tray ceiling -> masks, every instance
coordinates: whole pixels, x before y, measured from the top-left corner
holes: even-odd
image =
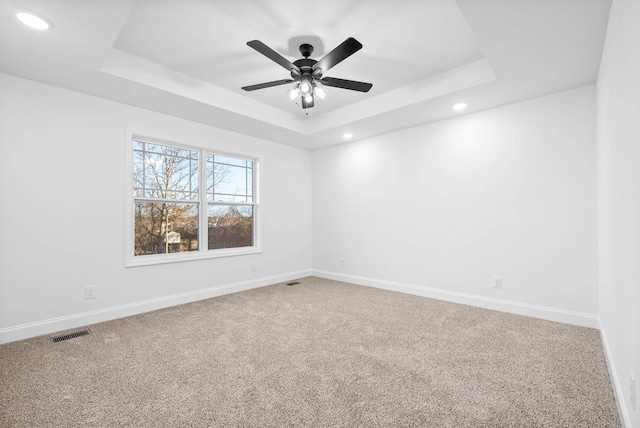
[[[0,21],[0,71],[308,149],[315,149],[340,143],[343,131],[352,132],[356,140],[461,114],[450,109],[453,102],[466,101],[471,112],[595,82],[606,29],[610,0],[472,0],[324,1],[321,7],[310,8],[308,3],[293,0],[261,1],[148,0],[86,1],[2,1]],[[363,48],[325,74],[329,76],[374,83],[369,94],[331,88],[327,97],[306,111],[286,97],[287,85],[251,92],[242,91],[239,87],[289,77],[287,71],[247,46],[246,42],[257,38],[291,61],[301,58],[298,47],[302,42],[314,45],[313,58],[317,60],[350,36],[362,42]],[[16,6],[42,13],[54,23],[54,28],[42,34],[23,27],[10,11]]]

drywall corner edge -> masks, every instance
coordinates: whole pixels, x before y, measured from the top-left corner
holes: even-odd
[[[616,403],[623,428],[632,428],[631,420],[627,406],[627,402],[625,398],[623,386],[619,384],[619,379],[616,368],[614,363],[614,359],[609,346],[605,330],[602,324],[602,319],[598,316],[598,321],[602,344],[604,350],[604,354],[611,381]]]

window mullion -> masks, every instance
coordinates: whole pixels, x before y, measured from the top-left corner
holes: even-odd
[[[199,241],[200,245],[199,250],[201,252],[208,252],[208,213],[207,190],[208,183],[207,180],[207,153],[204,149],[200,151],[199,168],[199,198],[200,202],[199,219]]]
[[[164,198],[144,197],[134,196],[134,200],[137,201],[146,202],[169,203],[188,204],[193,203],[197,203],[199,200],[189,199],[176,199]]]
[[[257,161],[253,161],[251,171],[251,180],[252,184],[251,199],[253,206],[253,213],[252,242],[254,247],[259,247],[259,228],[258,219],[260,218],[258,214],[259,209],[258,190],[258,169],[260,165]]]
[[[252,202],[245,202],[225,201],[208,201],[207,204],[209,205],[230,206],[228,205],[239,206],[253,206],[256,204]]]

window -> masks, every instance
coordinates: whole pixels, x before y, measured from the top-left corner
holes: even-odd
[[[131,181],[130,207],[127,245],[128,265],[149,264],[251,253],[258,252],[256,228],[257,207],[255,191],[257,159],[220,153],[132,136]]]
[[[253,246],[253,219],[254,215],[253,204],[253,161],[237,159],[213,154],[207,154],[207,190],[208,212],[208,249],[214,249]]]

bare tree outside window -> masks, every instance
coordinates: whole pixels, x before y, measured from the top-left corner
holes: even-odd
[[[198,251],[199,209],[198,197],[199,187],[199,152],[140,141],[134,141],[134,182],[135,214],[135,255],[142,255],[194,251]]]

